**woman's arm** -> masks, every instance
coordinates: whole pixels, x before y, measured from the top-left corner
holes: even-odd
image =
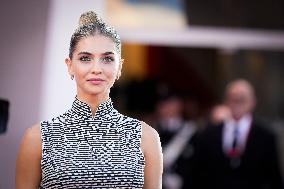
[[[40,128],[39,124],[27,129],[27,130],[22,140],[22,142],[19,151],[16,164],[16,189],[38,189],[40,184],[41,178],[41,141]]]
[[[145,123],[143,121],[142,123],[142,140],[141,147],[144,154],[145,159],[144,180],[144,189],[161,189],[162,187],[162,179],[163,165],[163,161],[162,150],[159,136],[156,130],[151,127]]]

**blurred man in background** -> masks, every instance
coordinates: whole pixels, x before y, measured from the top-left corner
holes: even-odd
[[[231,112],[231,118],[227,119],[217,127],[209,127],[196,137],[193,173],[193,187],[197,189],[210,189],[214,188],[223,189],[279,189],[283,188],[275,138],[273,134],[255,120],[252,113],[256,104],[256,99],[254,90],[251,84],[247,80],[240,79],[232,82],[227,86],[225,94],[225,102]]]
[[[186,176],[181,172],[177,170],[182,169],[188,169],[184,165],[184,163],[178,161],[180,157],[184,154],[186,146],[187,146],[195,130],[195,125],[194,123],[184,119],[183,114],[183,110],[184,108],[182,99],[179,96],[169,95],[160,100],[157,106],[157,119],[156,128],[159,133],[163,149],[164,166],[163,183],[163,189],[181,189],[183,185],[183,178]]]

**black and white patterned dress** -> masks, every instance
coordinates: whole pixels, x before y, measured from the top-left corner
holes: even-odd
[[[143,154],[140,147],[141,142],[142,128],[140,121],[120,114],[112,105],[111,99],[99,105],[95,115],[93,116],[89,105],[75,98],[71,109],[65,113],[49,121],[41,121],[42,153],[41,167],[42,171],[42,179],[40,185],[40,189],[55,189],[96,188],[117,188],[121,189],[132,188],[143,188],[144,178],[144,169],[145,163]]]

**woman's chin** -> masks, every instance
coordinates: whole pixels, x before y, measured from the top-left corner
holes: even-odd
[[[100,88],[101,89],[96,89],[88,90],[87,93],[91,95],[97,95],[106,94],[107,92],[107,90]]]
[[[86,95],[102,95],[107,94],[109,93],[109,89],[105,86],[98,86],[98,85],[96,86],[92,85],[94,86],[89,86],[79,87],[79,88],[81,92],[79,93],[84,93]]]

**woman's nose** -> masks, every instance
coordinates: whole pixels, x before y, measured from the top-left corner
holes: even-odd
[[[102,70],[99,60],[95,60],[92,65],[91,72],[95,74],[99,74],[102,73]]]

